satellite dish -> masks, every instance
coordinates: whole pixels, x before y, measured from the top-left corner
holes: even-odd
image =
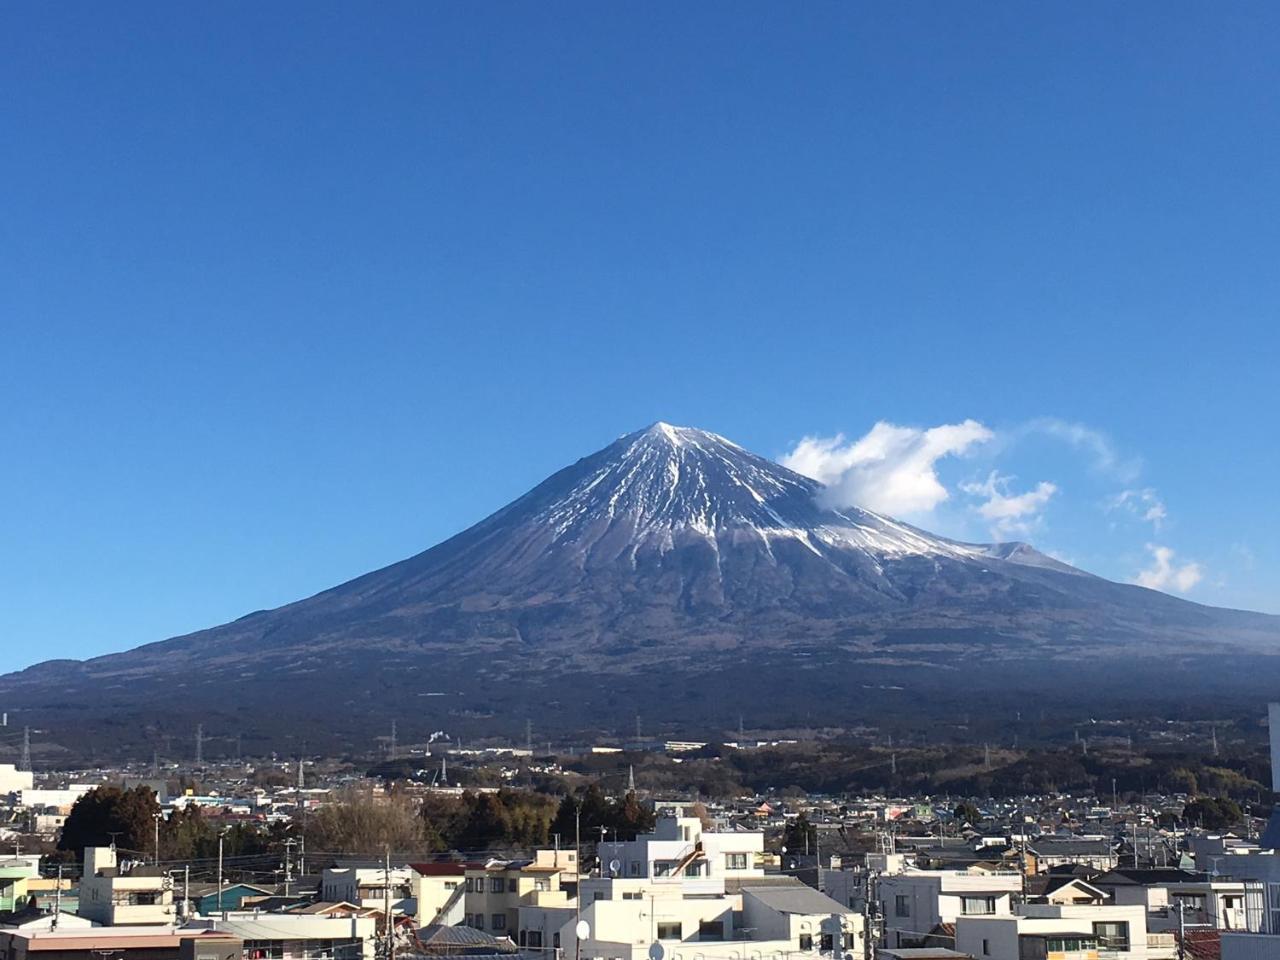
[[[664,948],[660,942],[653,942],[649,948],[648,953],[649,960],[663,960],[665,953]]]
[[[587,921],[582,920],[577,923],[575,930],[575,935],[578,940],[584,940],[589,938],[590,934],[590,927]]]
[[[615,876],[619,875],[621,864],[617,858],[610,860],[609,866],[610,872]]]

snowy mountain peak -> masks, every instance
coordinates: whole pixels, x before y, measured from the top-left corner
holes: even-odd
[[[653,546],[664,552],[680,542],[705,541],[714,547],[723,539],[756,540],[770,557],[777,542],[785,540],[827,560],[852,551],[874,564],[887,557],[938,556],[978,560],[993,556],[988,545],[963,544],[934,536],[903,523],[856,508],[832,510],[820,504],[821,485],[712,432],[660,422],[625,436],[546,481],[519,504],[536,508],[529,520],[551,534],[551,543],[614,556]]]

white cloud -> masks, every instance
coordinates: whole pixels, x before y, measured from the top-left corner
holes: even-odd
[[[1020,494],[1010,494],[1009,485],[1014,478],[1000,475],[992,470],[985,482],[964,484],[960,488],[971,495],[987,498],[976,509],[981,516],[990,522],[992,535],[998,539],[1028,535],[1040,519],[1040,512],[1059,489],[1053,482],[1043,481],[1032,489]]]
[[[1166,506],[1153,488],[1125,489],[1108,500],[1107,510],[1124,510],[1139,517],[1143,520],[1152,523],[1154,530],[1159,532],[1168,515]]]
[[[1086,451],[1090,457],[1093,469],[1127,483],[1133,482],[1140,475],[1142,464],[1138,458],[1123,458],[1117,451],[1110,437],[1101,431],[1083,424],[1052,417],[1043,417],[1030,421],[1018,433],[1041,433],[1061,439],[1073,447]]]
[[[1181,593],[1186,593],[1202,580],[1204,573],[1203,568],[1195,562],[1179,564],[1175,563],[1175,552],[1172,548],[1147,543],[1146,547],[1153,557],[1151,567],[1138,573],[1134,582],[1142,586],[1158,590],[1172,589]]]
[[[865,436],[850,443],[842,433],[830,438],[806,437],[780,461],[783,465],[823,483],[826,488],[819,497],[826,506],[836,507],[859,506],[873,511],[895,515],[926,513],[950,497],[937,475],[936,463],[944,457],[964,454],[974,446],[992,440],[994,433],[976,420],[967,421],[924,429],[877,422]]]

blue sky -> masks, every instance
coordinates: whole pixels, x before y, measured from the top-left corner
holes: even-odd
[[[654,419],[709,428],[771,457],[808,455],[845,493],[899,505],[908,518],[955,536],[1024,535],[1060,556],[1118,580],[1147,576],[1196,600],[1277,611],[1277,304],[1280,291],[1280,8],[1268,3],[876,4],[308,4],[28,4],[0,10],[0,325],[0,537],[0,629],[9,665],[123,649],[295,599],[421,549],[479,519],[557,468]]]

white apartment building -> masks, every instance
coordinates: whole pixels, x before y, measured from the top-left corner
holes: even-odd
[[[619,877],[656,879],[671,876],[699,877],[724,879],[728,878],[762,876],[763,833],[758,831],[713,831],[705,829],[697,817],[663,817],[656,822],[654,833],[640,835],[633,841],[607,841],[599,845],[600,858],[606,872]]]
[[[84,849],[84,875],[80,883],[78,914],[103,926],[129,925],[133,926],[174,924],[178,919],[171,877],[164,875],[148,875],[140,871],[121,875],[114,847],[99,847]]]
[[[1146,909],[1141,906],[1022,904],[1015,914],[999,916],[962,916],[955,923],[955,949],[981,960],[1104,960],[1168,960],[1176,954],[1176,948],[1172,934],[1148,934]]]
[[[843,950],[862,956],[863,917],[813,889],[799,884],[774,887],[749,882],[736,892],[726,892],[724,879],[678,875],[653,878],[606,877],[581,880],[581,914],[573,906],[520,908],[521,945],[530,950],[552,948],[566,956],[579,951],[583,960],[783,960],[796,952],[840,957]],[[587,924],[588,934],[579,944],[574,936],[578,917]]]
[[[34,786],[33,772],[26,770],[18,770],[16,764],[0,764],[0,796],[7,797],[23,790],[29,790]]]
[[[1010,915],[1013,907],[1012,896],[1022,890],[1023,877],[1015,872],[924,870],[909,869],[901,873],[880,877],[876,885],[884,926],[885,947],[900,948],[916,945],[940,924],[956,922],[960,917],[973,916]]]

